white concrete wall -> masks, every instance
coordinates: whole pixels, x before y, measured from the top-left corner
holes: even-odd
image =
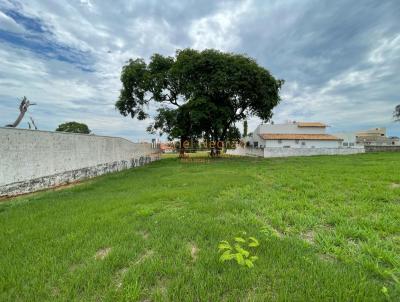
[[[137,144],[122,138],[78,134],[7,128],[0,128],[0,186],[12,183],[26,181],[42,177],[85,168],[121,161],[127,161],[157,153],[159,149],[153,149],[151,144]]]
[[[347,133],[338,133],[332,134],[335,136],[341,139],[342,139],[341,145],[343,146],[341,147],[351,148],[356,147],[360,147],[364,146],[361,144],[357,144],[356,134],[353,132],[349,132]]]
[[[289,148],[267,148],[261,149],[245,147],[238,147],[233,150],[227,150],[227,154],[234,155],[246,156],[271,157],[279,157],[302,156],[325,155],[345,155],[352,154],[365,153],[364,147],[352,148]]]
[[[359,148],[264,148],[264,157],[280,157],[301,156],[325,155],[345,155],[352,154],[365,153],[365,149],[363,147]]]
[[[243,147],[237,146],[237,148],[235,149],[228,149],[226,153],[229,155],[248,156],[264,157],[264,153],[263,149],[248,147]]]

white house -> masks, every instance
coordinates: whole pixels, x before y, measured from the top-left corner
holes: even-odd
[[[262,124],[258,126],[252,134],[245,138],[245,147],[239,147],[234,150],[229,151],[228,153],[238,155],[272,157],[300,156],[319,155],[348,154],[359,153],[365,152],[364,147],[358,147],[344,148],[342,143],[343,139],[333,135],[326,133],[326,129],[327,125],[319,122],[288,122],[284,124]]]
[[[317,148],[337,148],[341,146],[342,139],[326,133],[326,125],[319,122],[290,122],[283,124],[262,124],[258,126],[248,140],[248,145],[257,148]]]
[[[357,141],[356,134],[352,132],[347,132],[349,133],[344,132],[342,133],[336,133],[333,135],[341,139],[342,139],[342,147],[347,148],[352,148],[358,146],[362,146],[362,144],[358,144]]]

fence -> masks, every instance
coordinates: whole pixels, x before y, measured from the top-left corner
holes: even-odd
[[[123,138],[80,134],[7,128],[0,128],[0,196],[9,195],[14,195],[31,192],[46,188],[129,168],[143,165],[159,158],[159,150],[149,143],[144,144],[134,143]]]
[[[228,149],[226,153],[231,155],[248,156],[262,157],[264,156],[264,152],[263,149],[258,148],[246,147],[237,146],[236,149]]]
[[[370,146],[366,145],[365,148],[366,152],[400,152],[400,146]]]
[[[260,149],[262,148],[240,147],[235,148],[237,149],[227,151],[228,154],[246,156],[271,157],[279,157],[302,156],[325,155],[343,155],[363,153],[366,151],[363,147],[351,148],[282,148],[274,147],[266,148]]]

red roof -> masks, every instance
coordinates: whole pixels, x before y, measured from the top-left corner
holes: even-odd
[[[172,143],[160,143],[160,150],[174,150],[175,148]]]

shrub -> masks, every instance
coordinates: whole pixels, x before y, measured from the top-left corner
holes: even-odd
[[[223,252],[219,258],[221,262],[230,261],[236,261],[237,265],[244,266],[250,268],[254,267],[254,262],[259,258],[252,254],[251,250],[253,250],[259,246],[259,241],[253,237],[249,237],[245,239],[241,237],[235,237],[233,246],[226,240],[221,241],[218,246],[219,252]]]

